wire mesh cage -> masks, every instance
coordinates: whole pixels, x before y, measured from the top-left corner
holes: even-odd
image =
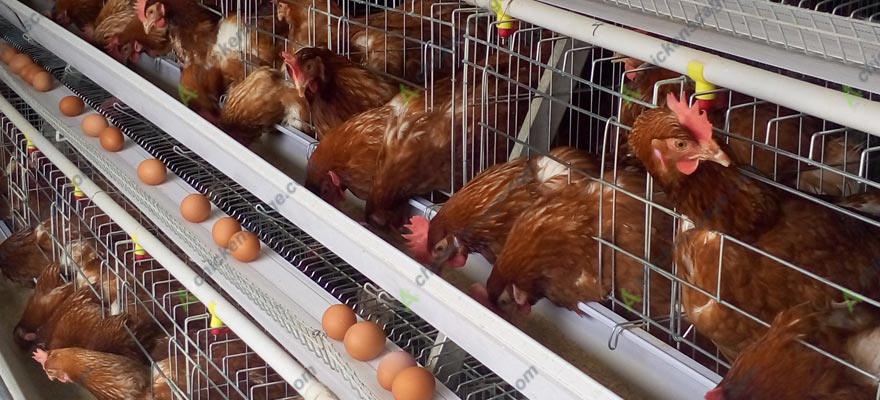
[[[597,222],[588,239],[595,270],[572,278],[573,283],[596,281],[605,295],[598,299],[625,318],[608,341],[613,349],[617,335],[624,329],[642,328],[721,375],[727,373],[742,342],[730,348],[698,318],[703,309],[720,314],[752,333],[786,328],[773,321],[780,304],[756,307],[749,300],[766,298],[792,307],[811,299],[805,296],[782,300],[765,282],[747,282],[749,296],[722,289],[744,271],[743,259],[761,265],[808,289],[818,298],[872,309],[880,305],[857,276],[840,277],[818,266],[784,259],[788,256],[799,259],[796,234],[782,256],[745,235],[688,229],[704,215],[684,215],[636,159],[630,139],[639,116],[653,108],[669,108],[669,94],[704,108],[718,139],[738,164],[740,174],[771,188],[781,198],[815,212],[829,225],[838,226],[843,219],[863,227],[877,227],[869,207],[855,206],[862,195],[873,195],[877,188],[877,140],[870,135],[724,88],[697,91],[696,84],[687,77],[520,21],[511,36],[499,36],[497,15],[459,3],[404,2],[397,5],[353,0],[341,3],[319,1],[281,1],[270,9],[252,4],[203,4],[222,17],[235,16],[259,37],[266,36],[276,46],[291,51],[308,46],[323,46],[388,78],[425,90],[424,103],[408,132],[442,126],[445,165],[402,170],[431,180],[436,204],[454,197],[484,172],[504,162],[545,157],[562,166],[567,183],[586,180],[596,197]],[[123,129],[126,134],[243,224],[305,275],[366,318],[380,323],[395,343],[431,367],[441,381],[463,398],[519,398],[523,396],[326,248],[107,93],[16,37],[6,38],[48,66],[55,76]],[[867,66],[878,42],[870,5],[856,2],[804,2],[779,4],[743,1],[611,1],[622,6],[765,41],[812,54]],[[875,385],[880,378],[839,349],[814,340],[809,350]],[[596,172],[567,163],[550,150],[566,145],[588,152],[597,162]],[[344,371],[345,367],[311,331],[279,320],[325,356],[325,362]],[[877,95],[786,71],[776,71],[806,82],[840,90],[840,95],[875,99]],[[26,202],[33,178],[22,172],[8,194]],[[280,68],[284,61],[262,62],[245,50],[243,77],[260,64]],[[688,259],[675,242],[703,242]],[[745,206],[723,203],[714,212],[734,213]],[[858,255],[860,248],[828,240],[829,244]],[[840,20],[827,18],[848,14],[868,21]],[[704,277],[696,279],[694,259],[699,258]],[[802,217],[803,230],[823,228]],[[25,152],[8,150],[5,159],[19,159]],[[19,214],[20,222],[30,224],[41,219]],[[394,166],[394,157],[384,153],[381,163]],[[250,290],[250,296],[264,299],[265,294]],[[205,326],[197,319],[193,323],[201,333]],[[824,12],[802,14],[803,8]],[[346,375],[356,387],[358,378]]]
[[[16,169],[28,171],[33,176],[28,193],[40,197],[40,205],[51,210],[40,214],[48,241],[37,248],[49,260],[59,264],[61,277],[79,290],[90,290],[100,301],[105,316],[127,314],[145,316],[161,333],[154,343],[143,343],[153,348],[141,348],[150,358],[154,377],[153,396],[157,398],[189,398],[301,399],[293,387],[282,379],[255,353],[231,331],[217,332],[208,326],[210,315],[205,307],[153,259],[137,257],[133,239],[77,190],[76,185],[38,151],[28,148],[28,139],[4,117],[4,129],[2,139],[4,155],[12,160]],[[105,193],[122,205],[145,226],[153,226],[79,155],[73,147],[63,142],[56,142],[56,146],[91,180],[101,185]],[[36,127],[48,125],[5,85],[1,91]],[[39,208],[32,208],[27,198],[15,200],[10,196],[11,204],[24,214],[37,212]],[[166,239],[166,245],[174,250],[174,245]]]
[[[215,204],[229,215],[239,220],[246,229],[259,233],[261,240],[292,264],[290,268],[299,270],[343,303],[351,305],[362,317],[379,322],[393,342],[416,357],[422,365],[435,366],[438,379],[462,398],[483,399],[523,398],[519,392],[458,347],[452,342],[385,292],[375,286],[359,272],[294,225],[283,218],[269,205],[259,200],[212,166],[75,70],[66,67],[60,59],[30,42],[7,25],[3,35],[9,43],[32,56],[66,86],[138,144],[164,163],[171,171],[208,197]],[[302,341],[326,363],[343,375],[352,387],[359,388],[362,398],[372,398],[369,391],[322,334],[306,327],[288,310],[281,307],[271,296],[248,284],[246,278],[229,279],[256,302],[273,308],[272,317]],[[163,290],[154,295],[180,314],[181,289],[170,285],[167,276],[155,271],[147,275],[160,282]],[[255,384],[243,387],[228,383],[215,385],[203,383],[189,388],[210,388],[246,396]],[[204,256],[214,270],[203,270],[208,275],[215,271],[234,273],[222,258],[209,251]],[[201,362],[192,351],[180,351],[181,359],[189,359],[191,364]],[[175,321],[189,317],[186,321],[201,321],[183,312]],[[172,319],[173,315],[158,314],[158,318]],[[76,148],[76,138],[71,138],[72,148]],[[192,334],[194,327],[183,331]],[[198,306],[184,307],[192,310]]]
[[[591,232],[599,249],[591,254],[598,259],[598,281],[608,283],[607,305],[629,320],[615,332],[640,326],[723,376],[735,357],[715,347],[711,329],[699,324],[698,311],[683,306],[698,296],[705,307],[723,307],[729,319],[769,327],[779,309],[772,306],[748,308],[748,297],[728,291],[737,273],[744,273],[743,259],[772,268],[806,286],[813,285],[841,304],[860,303],[867,309],[879,306],[864,284],[841,275],[823,276],[814,261],[795,255],[803,264],[784,259],[793,256],[789,251],[763,248],[747,235],[708,233],[694,251],[714,252],[713,258],[700,258],[705,276],[697,278],[674,241],[695,240],[689,234],[677,239],[679,232],[693,227],[691,218],[676,210],[655,179],[647,179],[629,140],[637,117],[648,109],[666,106],[670,93],[694,106],[712,98],[705,110],[727,152],[740,164],[741,173],[778,191],[789,202],[814,207],[815,212],[870,230],[878,225],[872,216],[862,215],[845,204],[876,192],[876,137],[724,88],[696,91],[694,82],[687,77],[647,63],[550,33],[546,40],[555,44],[548,61],[520,58],[541,68],[553,84],[522,88],[522,95],[533,100],[531,111],[540,110],[521,127],[522,136],[503,135],[507,149],[527,149],[511,152],[510,157],[525,155],[536,158],[559,146],[572,146],[588,151],[601,161],[598,175],[569,166],[569,180],[588,177],[606,198],[599,197],[597,214],[602,223]],[[848,357],[834,351],[836,344],[826,342],[808,347],[845,366],[876,384],[878,378],[865,363],[856,368],[852,353]],[[874,98],[875,94],[843,89],[838,84],[782,71],[788,76],[841,91],[841,95]],[[715,211],[727,213],[750,212],[748,204],[733,207],[724,202]],[[512,237],[518,231],[514,227],[505,246],[524,245]],[[752,282],[766,290],[753,296],[773,296],[774,289]],[[863,278],[872,281],[872,263],[866,263]],[[497,46],[492,51],[516,53],[512,48]],[[580,253],[560,251],[560,260]],[[491,107],[483,107],[483,114],[493,114]],[[465,92],[478,85],[465,83]],[[476,167],[477,172],[486,169],[486,164]],[[718,240],[707,247],[705,240]],[[636,280],[633,271],[644,276]],[[617,343],[612,335],[609,346]],[[627,232],[634,225],[642,228]],[[468,36],[467,41],[482,40]]]

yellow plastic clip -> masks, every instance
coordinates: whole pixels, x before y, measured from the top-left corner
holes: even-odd
[[[502,0],[493,0],[491,4],[493,10],[496,14],[496,19],[500,22],[496,25],[499,31],[499,36],[506,38],[512,34],[514,29],[514,25],[513,18],[506,14],[505,15],[504,9],[502,4]]]
[[[214,329],[221,328],[225,326],[221,319],[216,316],[215,309],[216,311],[216,302],[212,302],[208,305],[208,309],[211,316],[210,323],[210,328]]]
[[[697,93],[710,91],[716,89],[715,85],[706,81],[703,74],[704,72],[704,64],[696,61],[691,61],[688,65],[688,76],[695,81],[696,85],[695,89]],[[697,95],[697,98],[701,100],[714,100],[716,97],[716,93],[705,93]]]
[[[26,147],[28,152],[31,152],[36,151],[36,147],[35,146],[30,139],[28,134],[27,133],[23,133],[24,136],[26,140]]]
[[[138,260],[145,258],[147,254],[145,250],[139,243],[137,239],[137,233],[135,233],[131,235],[132,240],[134,244],[134,251],[135,259]]]
[[[78,198],[84,197],[84,192],[82,192],[80,188],[76,185],[74,185],[74,196]]]

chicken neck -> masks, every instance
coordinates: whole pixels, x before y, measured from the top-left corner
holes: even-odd
[[[710,162],[702,162],[698,170],[690,176],[679,175],[664,182],[661,178],[661,184],[681,213],[691,219],[698,228],[709,229],[731,235],[741,240],[750,241],[757,239],[765,231],[774,225],[779,217],[780,202],[778,194],[768,186],[744,175],[734,166],[726,167]]]

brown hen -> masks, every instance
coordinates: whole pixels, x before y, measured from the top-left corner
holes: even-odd
[[[0,270],[5,277],[14,283],[30,286],[34,285],[34,280],[40,275],[50,262],[47,258],[52,256],[52,241],[50,233],[51,221],[46,220],[31,230],[20,231],[10,236],[0,244]]]
[[[61,278],[61,268],[56,264],[49,264],[43,271],[37,280],[34,292],[28,299],[21,317],[14,330],[14,338],[17,344],[22,347],[29,347],[36,342],[38,329],[44,325],[52,316],[57,309],[73,294],[75,289],[72,283],[65,283]]]
[[[278,124],[283,124],[307,133],[311,132],[308,104],[299,94],[293,85],[284,79],[282,73],[269,67],[260,67],[247,76],[244,80],[230,88],[226,102],[221,113],[221,127],[232,136],[238,138],[245,138],[244,142],[255,139]]]
[[[109,0],[104,6],[96,21],[96,26],[94,34],[94,39],[97,44],[102,46],[114,58],[123,63],[132,62],[137,62],[142,51],[146,51],[154,57],[164,54],[168,51],[169,45],[164,28],[154,28],[148,36],[144,31],[143,25],[137,17],[135,5],[131,0]]]
[[[527,113],[519,110],[527,104],[521,96],[517,97],[511,90],[519,87],[490,75],[486,80],[480,79],[465,96],[460,89],[448,100],[440,100],[435,96],[432,109],[423,113],[404,114],[397,118],[386,136],[379,155],[378,168],[366,207],[368,220],[379,227],[400,226],[404,221],[405,211],[403,207],[411,197],[430,193],[434,191],[458,189],[462,186],[467,175],[473,174],[479,166],[488,166],[508,158],[508,140],[505,134],[516,131]],[[525,85],[535,82],[533,75],[538,73],[538,68],[523,67],[518,69],[501,63],[496,70]]]
[[[727,142],[730,148],[730,156],[741,165],[749,164],[768,176],[801,190],[816,194],[843,195],[856,192],[858,188],[857,182],[842,175],[805,164],[779,151],[806,158],[810,156],[810,143],[812,134],[825,130],[819,119],[807,116],[800,116],[794,111],[765,102],[754,102],[753,98],[734,92],[722,91],[715,100],[707,101],[704,106],[714,126],[732,135]],[[825,136],[815,143],[817,150],[813,157],[824,164],[854,174],[858,174],[860,151],[859,141],[853,138],[846,141],[844,136]],[[649,104],[653,102],[655,85],[662,81],[680,78],[681,74],[665,69],[653,67],[628,57],[625,61],[627,71],[639,68],[647,68],[641,71],[627,72],[626,77],[632,81],[625,83],[624,94]],[[657,88],[657,106],[665,107],[667,94],[681,95],[682,89],[687,96],[695,92],[692,81],[687,81],[682,84],[664,84]],[[636,119],[647,107],[637,102],[624,99],[621,111],[621,124],[632,127]],[[772,149],[754,143],[767,143]]]
[[[394,97],[387,105],[360,113],[330,131],[319,143],[309,159],[305,186],[331,204],[338,207],[343,199],[345,191],[349,190],[357,197],[365,200],[369,195],[376,170],[378,155],[387,129],[398,113],[419,113],[425,110],[425,91],[417,93],[401,93]],[[437,92],[438,97],[444,95]]]
[[[150,343],[158,333],[158,329],[147,315],[136,316],[125,314],[104,317],[99,301],[90,288],[86,287],[77,290],[55,309],[52,315],[36,332],[37,346],[50,350],[69,347],[76,347],[122,355],[135,360],[150,362],[140,349],[140,343]],[[135,333],[135,338],[130,337],[129,330]]]
[[[843,300],[843,292],[730,240],[724,241],[723,268],[719,273],[719,251],[722,241],[721,233],[731,236],[820,277],[872,298],[880,297],[880,244],[862,239],[880,234],[880,230],[806,199],[763,184],[741,174],[727,155],[712,138],[712,127],[706,116],[670,95],[667,106],[644,112],[637,120],[629,139],[634,152],[680,212],[692,220],[696,227],[676,237],[676,259],[679,277],[714,296],[709,297],[689,286],[683,287],[683,305],[691,322],[731,359],[765,332],[765,328],[736,311],[718,303],[714,294],[767,323],[782,311],[804,302],[820,305]]]
[[[667,214],[654,212],[651,221],[651,257],[646,257],[645,238],[646,204],[640,199],[615,190],[609,183],[590,179],[583,179],[564,186],[551,195],[545,196],[523,211],[511,228],[502,251],[487,282],[484,302],[501,311],[504,316],[514,320],[530,311],[532,305],[544,297],[556,305],[583,315],[579,303],[605,300],[613,291],[616,298],[639,300],[627,306],[644,305],[649,316],[669,315],[672,283],[655,272],[650,273],[650,282],[645,281],[646,265],[641,261],[615,250],[607,244],[601,246],[593,237],[598,237],[668,272],[671,268],[671,244],[668,239],[672,228],[672,219]],[[626,191],[643,194],[646,189],[646,177],[643,172],[630,169],[619,169],[614,184]],[[645,298],[645,289],[650,286],[651,298]]]
[[[880,365],[876,349],[880,346],[880,317],[871,306],[861,304],[854,306],[834,308],[811,312],[800,307],[779,314],[765,335],[745,349],[717,387],[706,394],[706,400],[864,400],[875,399],[878,390],[876,381],[845,365],[800,343],[805,341],[875,376],[880,376]]]
[[[100,13],[103,6],[103,0],[57,0],[53,6],[51,13],[52,19],[63,26],[72,24],[82,32],[87,40],[91,41],[95,25],[95,21]]]
[[[64,383],[77,383],[86,389],[98,400],[153,400],[151,393],[150,367],[124,356],[79,348],[72,347],[44,351],[39,349],[34,352],[33,358],[40,363],[50,380],[57,380]]]
[[[349,60],[326,49],[314,48],[304,48],[293,54],[284,52],[285,64],[301,95],[307,99],[312,121],[317,137],[321,139],[323,135],[352,117],[362,112],[385,105],[389,101],[399,92],[398,86],[386,79]]]
[[[436,271],[446,264],[456,267],[464,266],[469,253],[480,253],[492,264],[503,247],[512,225],[522,213],[543,195],[547,195],[568,184],[570,178],[575,181],[599,174],[598,162],[578,149],[567,147],[553,148],[547,156],[540,156],[530,160],[519,158],[491,167],[483,172],[454,194],[443,206],[429,224],[421,216],[413,217],[410,225],[405,226],[413,232],[408,237],[414,257],[421,262],[430,264]]]

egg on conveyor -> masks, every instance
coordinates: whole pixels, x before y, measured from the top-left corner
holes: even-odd
[[[255,260],[259,257],[260,251],[260,242],[258,237],[253,233],[246,231],[242,231],[233,235],[230,239],[228,245],[228,249],[233,257],[240,262],[250,262]]]
[[[124,146],[125,139],[123,134],[118,128],[114,127],[107,127],[102,130],[100,134],[100,143],[104,149],[110,152],[117,152],[121,150]]]
[[[391,390],[394,379],[401,371],[418,365],[412,355],[403,351],[394,351],[383,357],[378,366],[377,373],[377,379],[381,387],[387,390]]]
[[[335,340],[343,340],[347,331],[358,321],[353,310],[349,307],[343,304],[335,304],[328,308],[323,315],[322,320],[322,327],[327,336]]]
[[[53,78],[49,73],[44,71],[40,71],[33,76],[32,81],[32,85],[34,89],[40,92],[46,92],[52,89],[53,83]]]
[[[84,133],[89,136],[94,137],[99,137],[102,131],[109,126],[108,122],[105,117],[99,114],[90,114],[83,119],[81,127]]]
[[[26,67],[32,64],[30,57],[24,54],[15,54],[11,59],[9,63],[9,68],[12,73],[17,74],[21,73],[24,69]]]
[[[227,248],[230,240],[232,236],[241,231],[242,228],[239,222],[235,219],[231,217],[222,217],[214,225],[212,229],[212,235],[214,240],[217,245],[223,248]]]
[[[65,96],[59,104],[59,109],[64,116],[72,117],[80,115],[84,109],[84,103],[79,97],[73,96]]]
[[[386,337],[384,331],[375,323],[371,321],[362,321],[351,326],[346,332],[343,340],[346,351],[353,358],[360,361],[369,361],[375,358],[384,351],[385,347]]]
[[[19,76],[29,84],[33,85],[33,78],[36,74],[40,72],[44,72],[42,68],[35,64],[29,64],[22,69]]]
[[[137,172],[139,179],[146,184],[154,186],[162,183],[166,180],[167,174],[166,168],[160,160],[153,158],[151,159],[147,159],[140,163],[138,167]]]
[[[421,367],[416,366],[407,368],[397,374],[392,384],[392,394],[395,400],[430,400],[434,398],[434,394],[436,387],[436,383],[432,374],[427,370]]]
[[[3,63],[8,64],[12,61],[13,57],[18,54],[18,50],[8,45],[4,44],[0,46],[0,51],[3,51],[0,54],[0,59]]]
[[[181,203],[180,210],[181,214],[187,221],[195,223],[200,223],[208,219],[211,213],[211,203],[203,194],[191,194],[186,196]]]

